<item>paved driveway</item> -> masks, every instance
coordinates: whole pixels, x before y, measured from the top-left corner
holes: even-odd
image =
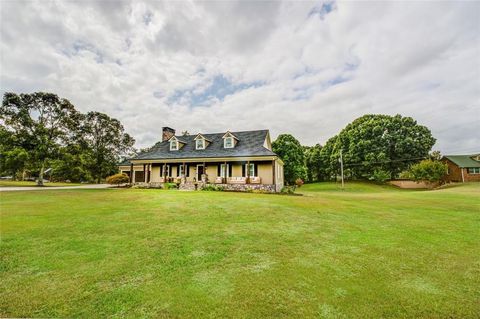
[[[0,187],[0,192],[9,191],[41,191],[48,190],[69,189],[102,189],[111,187],[111,185],[107,184],[93,184],[91,185],[69,186],[56,186],[48,187],[50,186],[42,187],[34,187],[36,186],[28,187]]]

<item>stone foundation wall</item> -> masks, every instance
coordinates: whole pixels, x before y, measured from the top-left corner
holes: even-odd
[[[148,183],[142,182],[137,182],[133,184],[141,187],[148,188],[157,188],[162,189],[164,188],[163,184],[165,183],[161,182],[152,182]]]
[[[275,193],[281,190],[276,190],[278,185],[270,184],[211,184],[222,188],[227,191],[253,191],[266,192]],[[155,188],[164,189],[164,182],[154,182],[146,183],[143,182],[134,184],[147,188]],[[196,189],[194,183],[182,183],[178,186],[180,190],[192,190],[192,191]],[[200,182],[197,185],[197,190],[201,190],[204,184]]]
[[[195,184],[193,183],[182,183],[179,185],[179,189],[182,190],[193,190],[191,191],[195,190]],[[200,188],[200,185],[197,185],[198,189]]]
[[[223,187],[224,190],[231,191],[250,191],[250,190],[254,191],[269,192],[274,193],[275,191],[275,185],[271,184],[215,184],[216,186]]]

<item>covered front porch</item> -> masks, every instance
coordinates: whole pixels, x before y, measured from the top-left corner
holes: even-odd
[[[176,183],[180,189],[199,189],[206,185],[211,184],[217,185],[229,190],[240,190],[257,189],[275,192],[280,190],[283,185],[282,171],[283,167],[282,163],[277,159],[252,159],[238,160],[218,159],[181,161],[177,160],[165,161],[132,162],[129,167],[121,166],[121,171],[129,176],[131,184],[146,184],[152,187],[158,187],[162,188],[164,183]]]

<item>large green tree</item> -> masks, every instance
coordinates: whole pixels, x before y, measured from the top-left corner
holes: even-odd
[[[49,165],[52,169],[51,176],[52,180],[68,181],[75,182],[89,182],[93,180],[91,173],[88,166],[91,161],[91,154],[88,149],[84,149],[80,144],[73,143],[61,148],[57,159],[50,161]]]
[[[29,155],[38,167],[38,185],[42,187],[44,171],[48,161],[56,157],[60,148],[72,136],[71,132],[75,129],[78,119],[79,114],[71,103],[66,99],[61,99],[56,95],[51,93],[37,92],[38,93],[26,94],[5,93],[0,110],[0,118],[3,122],[7,130],[14,134],[18,142]]]
[[[311,147],[304,147],[305,161],[307,173],[307,181],[312,182],[320,181],[325,179],[325,164],[321,155],[322,146],[319,143]]]
[[[134,140],[129,134],[125,133],[123,125],[117,119],[111,118],[106,114],[98,112],[90,112],[83,116],[81,128],[81,142],[85,149],[87,149],[90,155],[90,159],[88,167],[92,175],[98,183],[104,178],[117,172],[117,164],[120,158],[120,155],[131,152],[133,148]]]
[[[272,148],[275,153],[281,158],[284,163],[284,177],[285,181],[289,184],[293,184],[297,178],[305,179],[306,175],[305,160],[304,154],[304,150],[302,146],[299,141],[289,134],[281,134],[272,144]]]
[[[11,173],[13,181],[14,179],[15,181],[19,172],[23,172],[27,165],[29,159],[29,155],[27,151],[20,147],[16,147],[3,153],[2,154],[1,166],[3,164],[3,170]]]
[[[420,125],[411,117],[380,115],[373,114],[362,116],[346,126],[338,135],[327,141],[323,154],[329,161],[329,169],[333,171],[338,165],[338,159],[342,150],[344,165],[356,178],[372,178],[375,172],[380,170],[387,171],[391,178],[395,178],[401,171],[406,169],[412,163],[427,157],[436,140],[427,127]]]

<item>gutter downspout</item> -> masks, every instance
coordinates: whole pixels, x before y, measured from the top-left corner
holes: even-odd
[[[464,169],[462,166],[461,170],[462,178],[462,183],[466,182],[464,180]]]

